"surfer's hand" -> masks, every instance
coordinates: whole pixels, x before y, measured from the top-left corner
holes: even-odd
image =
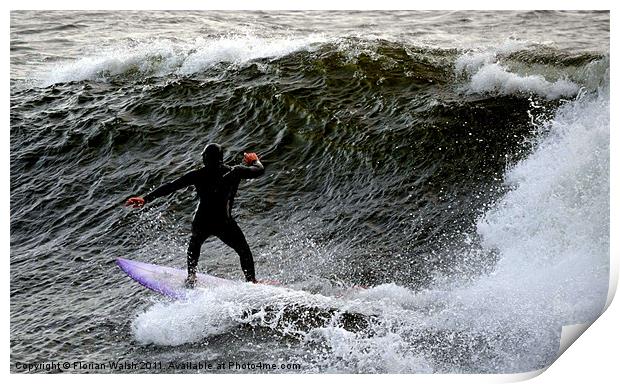
[[[138,208],[142,207],[145,203],[144,199],[141,197],[131,197],[126,201],[125,206],[131,206],[134,208]]]
[[[243,160],[246,165],[251,165],[256,161],[260,160],[259,159],[256,153],[244,153],[244,160]]]

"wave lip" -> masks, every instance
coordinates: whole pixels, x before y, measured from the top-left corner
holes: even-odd
[[[142,42],[125,42],[105,49],[100,53],[83,57],[75,61],[59,63],[49,67],[38,77],[45,86],[58,83],[87,80],[103,81],[112,76],[191,76],[222,64],[237,66],[256,60],[281,58],[298,51],[314,51],[335,42],[327,49],[336,49],[338,55],[344,54],[351,63],[363,57],[365,63],[378,64],[385,75],[378,77],[379,81],[388,75],[398,77],[403,76],[395,66],[404,62],[405,68],[410,60],[397,55],[404,46],[397,44],[395,47],[380,40],[374,40],[368,37],[359,40],[351,38],[329,38],[324,35],[316,34],[304,37],[259,37],[251,35],[204,38],[200,37],[190,42],[161,39]],[[467,52],[455,58],[453,65],[456,76],[465,75],[469,81],[464,88],[465,93],[506,95],[524,93],[534,94],[550,99],[575,96],[579,92],[580,86],[564,77],[552,82],[540,74],[519,74],[524,71],[512,71],[499,60],[517,52],[524,52],[536,56],[536,50],[529,51],[529,43],[515,40],[508,40],[498,46]],[[427,70],[444,74],[452,71],[436,63],[429,68],[406,69],[404,76],[423,76]],[[433,62],[435,53],[423,51],[426,60]],[[517,66],[525,65],[520,61]],[[415,64],[415,59],[410,61]]]
[[[277,58],[304,49],[312,49],[313,44],[327,41],[325,37],[317,34],[302,38],[266,38],[247,35],[215,38],[211,39],[199,38],[192,42],[177,42],[169,40],[155,40],[139,43],[125,43],[108,48],[101,53],[87,56],[75,61],[59,63],[47,68],[44,73],[39,76],[44,85],[73,81],[90,80],[103,80],[107,77],[136,72],[146,76],[187,75],[198,73],[220,63],[242,64],[256,59]]]
[[[264,58],[275,58],[284,56],[293,52],[309,48],[314,43],[319,43],[326,40],[319,36],[312,36],[305,38],[263,38],[248,36],[247,37],[223,38],[212,40],[197,39],[196,50],[189,53],[181,66],[176,73],[185,74],[191,74],[199,72],[219,62],[226,62],[238,64],[244,63],[252,60]]]

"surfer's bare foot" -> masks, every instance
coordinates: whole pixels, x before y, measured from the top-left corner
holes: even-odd
[[[196,279],[196,275],[188,275],[188,276],[185,281],[185,287],[191,289],[192,289],[195,287]]]

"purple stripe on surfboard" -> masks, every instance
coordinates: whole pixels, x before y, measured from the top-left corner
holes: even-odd
[[[127,275],[137,282],[145,287],[168,297],[175,299],[182,299],[186,297],[188,291],[184,286],[184,282],[187,275],[186,270],[179,269],[136,261],[122,258],[117,258],[116,263]],[[224,279],[204,274],[197,274],[197,279],[196,286],[205,288],[228,284],[234,284],[234,281]]]

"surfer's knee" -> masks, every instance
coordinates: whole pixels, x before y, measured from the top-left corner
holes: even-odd
[[[189,245],[188,246],[187,253],[188,255],[192,255],[200,252],[200,244],[190,239]]]
[[[188,255],[192,254],[199,254],[200,252],[201,247],[206,237],[201,235],[197,233],[192,233],[192,235],[189,242],[188,249],[187,251]]]
[[[243,260],[253,261],[253,258],[251,250],[246,241],[235,244],[233,248],[239,256],[243,262]]]
[[[187,251],[187,259],[188,275],[193,275],[196,273],[200,251],[202,244],[205,239],[196,234],[192,234],[189,243]]]

